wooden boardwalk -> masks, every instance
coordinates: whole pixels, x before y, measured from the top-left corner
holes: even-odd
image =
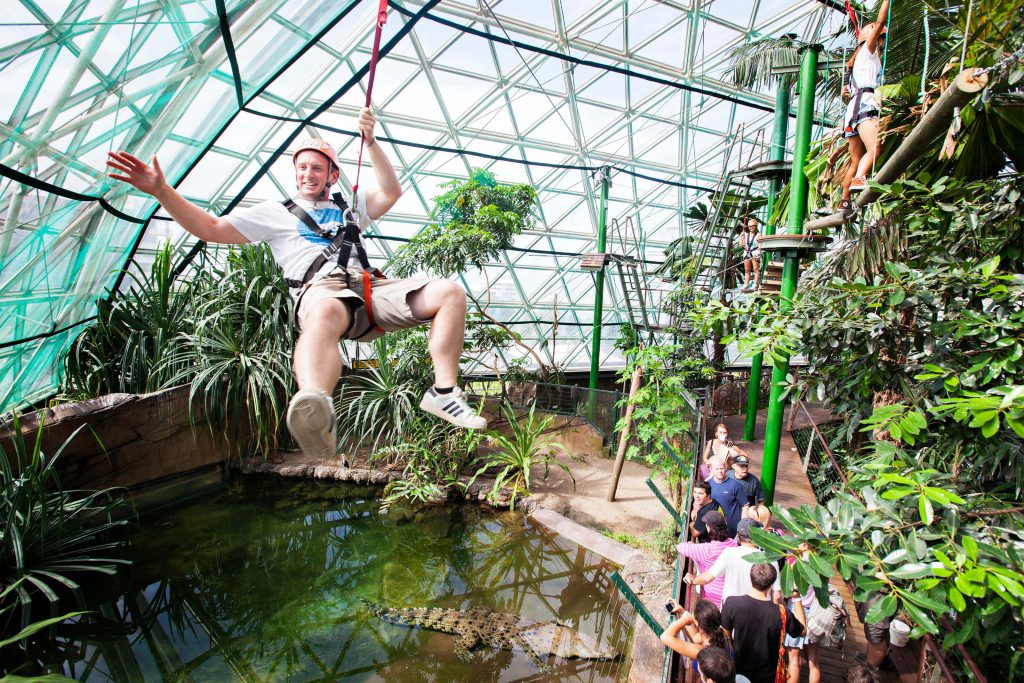
[[[866,646],[862,625],[857,616],[850,590],[836,574],[830,583],[838,589],[844,600],[852,620],[842,652],[829,648],[819,647],[819,662],[822,673],[822,683],[841,683],[846,681],[846,670],[857,661],[856,654],[865,654]],[[801,459],[789,431],[783,428],[780,450],[774,504],[790,507],[816,503],[807,475],[802,470]],[[730,435],[738,446],[746,451],[751,460],[751,472],[760,476],[765,426],[765,411],[761,410],[758,416],[754,442],[748,442],[737,439],[743,435],[744,416],[727,416],[721,420],[729,429]],[[829,412],[808,403],[807,407],[814,421],[824,421],[828,418]],[[810,426],[801,410],[794,422],[794,428]],[[801,681],[807,681],[806,665],[802,670]],[[788,406],[783,427],[788,426],[789,410]],[[709,433],[716,421],[712,419],[708,425]]]

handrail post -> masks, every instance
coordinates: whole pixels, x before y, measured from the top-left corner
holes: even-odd
[[[808,183],[804,170],[805,161],[809,152],[815,100],[815,85],[818,57],[822,47],[819,43],[801,48],[802,58],[799,81],[798,100],[798,113],[791,176],[791,194],[787,230],[787,234],[802,234],[807,205]],[[789,356],[784,354],[773,369],[766,425],[761,476],[767,505],[773,504],[778,464],[784,407],[782,392],[789,365]],[[800,259],[799,252],[791,252],[785,259],[780,300],[780,313],[792,308],[799,272]]]
[[[597,389],[600,358],[601,328],[603,316],[603,300],[606,268],[603,263],[595,278],[595,293],[592,335],[591,366],[589,380],[588,415],[593,423],[596,406],[594,391]],[[596,243],[596,249],[598,253],[604,254],[606,249],[607,231],[607,209],[610,181],[610,167],[604,166],[599,170],[601,186]]]
[[[791,99],[790,95],[791,81],[789,76],[780,76],[776,94],[773,132],[770,159],[774,161],[783,161],[785,157]],[[751,363],[750,383],[748,389],[747,410],[743,437],[745,441],[754,441],[755,434],[760,385],[763,363],[763,353],[759,352],[753,356]],[[774,174],[770,181],[767,199],[765,230],[766,235],[775,235],[775,226],[768,219],[772,213],[777,196],[783,185],[782,178]],[[756,274],[756,281],[760,282],[764,272],[766,263],[762,263]],[[768,255],[762,256],[767,261]]]

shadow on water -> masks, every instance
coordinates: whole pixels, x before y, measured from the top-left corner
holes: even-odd
[[[127,591],[95,610],[90,622],[73,625],[52,645],[51,662],[80,681],[399,681],[403,682],[492,681],[616,681],[623,661],[546,659],[551,671],[542,671],[523,651],[476,648],[472,662],[461,662],[453,652],[455,635],[387,623],[368,613],[362,599],[392,607],[486,608],[540,622],[558,619],[602,647],[624,652],[632,621],[632,610],[620,597],[609,579],[615,565],[530,523],[519,513],[490,513],[471,506],[440,508],[415,513],[379,515],[373,490],[303,481],[247,477],[218,493],[147,519],[133,538],[134,567]]]

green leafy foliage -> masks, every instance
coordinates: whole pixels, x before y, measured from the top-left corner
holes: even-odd
[[[132,284],[126,291],[115,293],[108,301],[100,301],[97,322],[78,337],[65,360],[66,375],[61,397],[78,401],[108,393],[144,393],[189,383],[193,415],[200,409],[213,430],[234,436],[240,453],[269,452],[285,437],[283,420],[284,400],[295,390],[290,364],[295,332],[292,324],[293,304],[278,267],[265,244],[228,249],[222,262],[195,261],[175,280],[173,274],[179,253],[166,244],[158,251],[150,274],[144,274],[134,262],[129,273]]]
[[[825,505],[775,513],[796,536],[789,540],[757,536],[768,556],[799,555],[799,543],[807,543],[811,554],[781,572],[786,585],[822,587],[833,569],[855,583],[858,601],[881,595],[868,615],[870,621],[901,611],[913,625],[913,637],[932,632],[949,646],[960,642],[991,677],[1024,676],[1020,632],[1024,578],[1022,555],[1024,457],[1024,193],[1020,175],[976,182],[921,172],[884,187],[879,206],[885,222],[898,230],[899,238],[883,252],[862,257],[873,249],[869,233],[831,254],[803,280],[788,312],[764,298],[727,307],[711,301],[693,320],[725,335],[747,353],[762,349],[771,360],[800,351],[808,360],[799,380],[789,377],[790,389],[827,401],[845,425],[842,448],[855,455],[851,488]],[[858,267],[850,268],[851,254],[860,254]]]
[[[950,489],[951,475],[934,470],[917,468],[910,454],[886,442],[877,442],[878,453],[871,463],[853,470],[852,487],[859,494],[841,493],[826,506],[803,506],[797,510],[774,506],[771,511],[794,535],[782,537],[756,529],[751,536],[764,552],[750,556],[751,561],[771,561],[788,556],[796,558],[795,564],[784,564],[780,577],[784,591],[814,586],[818,597],[826,595],[828,581],[835,571],[854,586],[854,599],[865,601],[881,592],[882,596],[867,614],[867,622],[875,622],[901,611],[913,622],[912,638],[929,632],[942,640],[945,649],[964,642],[985,655],[983,668],[993,674],[1024,673],[1019,667],[1020,640],[1016,638],[1024,612],[1024,555],[1020,551],[1024,528],[1003,500],[980,492],[961,496]],[[949,613],[956,613],[954,628],[947,629],[944,621]]]
[[[535,412],[536,404],[532,404],[524,418],[519,419],[510,405],[506,403],[502,407],[503,414],[509,426],[510,435],[489,430],[488,435],[496,449],[482,456],[483,464],[477,471],[473,479],[492,469],[499,469],[489,497],[494,500],[503,488],[508,487],[512,492],[509,509],[514,508],[516,497],[521,494],[529,494],[531,470],[543,464],[546,479],[551,463],[563,470],[575,481],[568,467],[555,458],[553,452],[565,448],[546,434],[553,420],[551,416],[538,417]]]
[[[84,603],[82,583],[87,580],[110,580],[128,562],[121,557],[127,512],[122,492],[114,488],[97,491],[66,490],[62,487],[55,466],[62,452],[80,430],[76,430],[53,454],[42,451],[43,421],[34,435],[22,433],[17,417],[10,423],[12,454],[0,449],[0,583],[4,588],[0,596],[0,640],[9,645],[24,640],[33,622],[32,609],[48,608],[52,617],[69,598]]]
[[[620,419],[616,429],[625,429],[625,407],[633,405],[632,419],[635,436],[627,450],[627,458],[642,458],[651,466],[665,471],[669,476],[678,478],[679,467],[665,453],[661,445],[662,439],[671,444],[680,443],[697,424],[696,403],[688,387],[694,382],[704,384],[713,374],[713,368],[703,356],[702,344],[689,342],[684,343],[638,347],[629,352],[629,364],[619,373],[622,380],[628,383],[637,366],[643,369],[643,383],[631,400],[628,396],[620,403]]]
[[[387,268],[398,277],[407,277],[416,272],[430,272],[446,278],[464,272],[471,267],[482,269],[484,264],[495,259],[501,251],[511,246],[514,237],[533,226],[537,195],[533,187],[524,184],[498,185],[492,173],[477,168],[468,180],[453,180],[443,184],[448,190],[434,200],[432,216],[436,222],[425,227],[408,242],[397,249]]]

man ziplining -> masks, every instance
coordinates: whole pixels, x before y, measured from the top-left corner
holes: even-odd
[[[364,106],[357,123],[377,181],[377,189],[361,190],[354,197],[356,205],[350,208],[340,194],[329,191],[341,176],[337,154],[330,145],[316,137],[300,141],[292,157],[298,194],[284,202],[267,201],[217,218],[190,202],[168,184],[155,155],[150,166],[125,151],[109,152],[110,177],[127,183],[153,197],[182,228],[203,241],[221,244],[267,243],[283,271],[296,305],[296,323],[300,330],[293,359],[298,390],[289,403],[287,426],[306,456],[324,458],[336,456],[336,419],[331,398],[341,371],[340,340],[371,341],[382,334],[431,322],[428,347],[434,365],[435,385],[426,391],[419,408],[464,429],[481,429],[488,423],[467,404],[464,393],[456,385],[465,332],[466,295],[458,285],[446,279],[386,279],[378,269],[371,269],[359,237],[360,231],[389,211],[403,194],[395,169],[374,137],[375,116]],[[348,267],[353,246],[362,267]]]

